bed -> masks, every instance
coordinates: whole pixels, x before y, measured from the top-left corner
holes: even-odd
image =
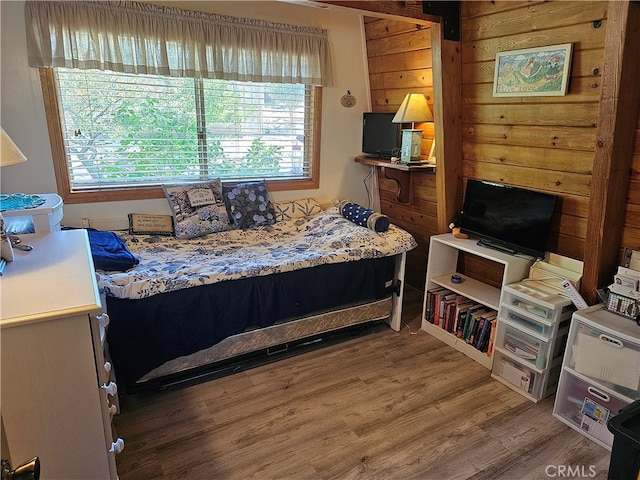
[[[170,236],[140,235],[117,232],[139,264],[124,272],[97,271],[98,285],[110,320],[107,335],[107,343],[119,389],[126,392],[149,386],[155,387],[187,378],[249,356],[283,350],[296,343],[313,342],[324,336],[350,328],[383,321],[399,331],[406,253],[417,245],[409,233],[391,224],[385,232],[379,233],[346,219],[336,206],[309,216],[281,220],[271,225],[247,229],[233,229],[185,240]]]

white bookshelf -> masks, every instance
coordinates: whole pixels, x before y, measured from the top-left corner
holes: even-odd
[[[460,251],[496,262],[503,265],[502,286],[517,282],[528,276],[529,268],[533,262],[529,259],[497,251],[477,244],[477,240],[456,238],[451,234],[431,236],[428,258],[421,327],[425,331],[468,356],[488,369],[492,369],[492,355],[487,355],[441,327],[430,323],[427,319],[427,291],[438,286],[442,287],[464,296],[498,312],[501,298],[501,289],[466,276],[456,271]],[[451,278],[453,274],[458,275],[462,278],[462,283],[452,283]]]

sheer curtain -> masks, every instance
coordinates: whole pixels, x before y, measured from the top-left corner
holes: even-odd
[[[59,67],[108,70],[127,73],[210,78],[245,81],[332,86],[332,74],[327,33],[324,29],[233,17],[132,2],[114,1],[26,1],[25,10],[29,64],[33,67]]]

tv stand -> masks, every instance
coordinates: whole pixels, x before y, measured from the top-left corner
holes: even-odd
[[[518,253],[517,251],[509,248],[487,240],[481,239],[477,241],[477,245],[499,251],[507,254],[514,255]]]
[[[451,234],[431,235],[428,257],[424,299],[421,325],[423,330],[471,358],[486,368],[491,370],[493,358],[493,350],[488,353],[481,351],[441,326],[430,322],[427,315],[428,308],[427,299],[427,293],[434,288],[442,287],[450,291],[463,296],[494,311],[498,311],[501,302],[502,286],[518,282],[527,277],[530,266],[533,262],[517,256],[510,255],[479,245],[472,239],[458,239]],[[474,279],[456,271],[460,252],[489,260],[502,266],[502,276],[500,288],[496,288],[479,280]],[[454,283],[452,279],[453,274],[461,277],[462,281]]]

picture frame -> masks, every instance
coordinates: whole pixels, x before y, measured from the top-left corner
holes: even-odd
[[[493,97],[554,96],[562,96],[567,95],[570,72],[573,43],[563,44],[509,51],[497,52],[495,62],[493,92]]]

